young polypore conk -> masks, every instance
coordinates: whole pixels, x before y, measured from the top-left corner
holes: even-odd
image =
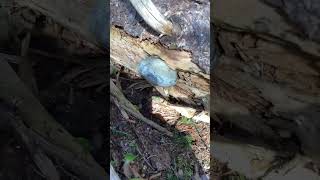
[[[151,84],[156,86],[165,87],[175,86],[177,79],[177,72],[169,67],[163,60],[156,56],[150,56],[141,60],[138,65],[138,70],[139,74],[143,77]]]
[[[131,3],[139,14],[149,26],[150,26],[156,31],[162,34],[163,35],[167,35],[171,36],[175,33],[175,29],[174,24],[170,21],[163,15],[159,11],[151,0],[130,0]]]

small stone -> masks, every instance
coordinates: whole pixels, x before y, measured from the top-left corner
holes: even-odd
[[[144,78],[150,83],[156,86],[167,87],[173,86],[176,84],[177,78],[177,74],[175,70],[170,69],[170,67],[162,60],[158,57],[148,57],[142,60],[141,60],[138,66],[138,71],[143,78]]]

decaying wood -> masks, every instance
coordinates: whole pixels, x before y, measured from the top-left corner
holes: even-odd
[[[283,156],[284,152],[279,151],[275,151],[267,147],[257,146],[244,142],[236,141],[226,138],[218,136],[215,136],[213,145],[211,148],[211,152],[214,158],[219,159],[221,162],[228,163],[228,167],[234,170],[245,174],[247,178],[254,179],[258,179],[260,178],[268,180],[295,179],[299,177],[298,179],[319,179],[317,172],[311,170],[305,166],[312,161],[308,158],[300,155],[296,155],[292,152],[286,152],[288,156]]]
[[[250,145],[251,144],[240,143],[221,137],[216,136],[213,138],[214,143],[211,148],[211,152],[214,158],[215,158],[222,162],[228,162],[228,167],[236,171],[240,172],[244,174],[249,178],[257,178],[263,176],[267,170],[273,166],[275,161],[277,157],[277,152],[273,151],[269,149]],[[230,159],[235,159],[231,162]]]
[[[151,42],[146,41],[142,41],[138,38],[135,38],[127,34],[119,28],[112,26],[110,34],[110,56],[115,62],[124,66],[133,71],[137,72],[137,66],[140,60],[141,60],[149,55],[157,55],[167,63],[172,69],[179,70],[188,71],[194,73],[198,73],[201,71],[197,65],[191,62],[191,53],[184,51],[174,50],[170,50],[164,47],[159,44],[155,44]]]
[[[319,44],[311,39],[305,38],[305,35],[299,30],[306,27],[300,27],[296,25],[295,21],[305,17],[307,19],[303,22],[307,24],[309,18],[310,20],[311,26],[316,26],[319,21],[319,17],[315,14],[319,9],[311,11],[307,10],[310,8],[315,8],[320,5],[317,1],[311,1],[307,6],[301,5],[307,2],[306,1],[292,2],[288,1],[288,8],[284,2],[276,2],[272,0],[263,0],[267,2],[280,5],[279,10],[259,0],[245,0],[243,1],[231,0],[215,2],[211,13],[214,23],[220,27],[228,27],[240,31],[251,32],[262,37],[264,37],[280,43],[289,45],[308,53],[320,56]],[[290,13],[290,20],[285,16],[280,15],[278,11],[286,11],[294,6],[299,6],[300,8]],[[317,32],[316,29],[312,35],[313,39],[319,39]],[[305,14],[300,14],[301,12],[305,12]],[[297,12],[300,15],[297,17]],[[295,4],[290,6],[289,4]]]
[[[317,171],[318,170],[312,170],[312,168],[317,168],[312,163],[312,159],[307,158],[299,155],[295,156],[291,161],[279,168],[274,169],[266,175],[263,179],[268,180],[273,180],[294,179],[300,179],[317,180],[319,179],[319,175]],[[311,167],[311,168],[308,168],[308,166]]]
[[[202,73],[198,66],[192,62],[191,54],[186,51],[170,50],[158,44],[154,44],[147,40],[139,41],[139,38],[134,38],[117,28],[112,27],[110,31],[111,58],[117,63],[122,65],[136,72],[136,65],[142,58],[148,55],[158,55],[168,63],[171,68],[179,70],[181,76],[176,86],[168,90],[170,95],[178,99],[186,102],[195,104],[199,102],[201,103],[203,98],[208,99],[209,91],[209,75]],[[70,5],[64,1],[57,1],[53,2],[49,1],[43,1],[17,0],[17,5],[30,8],[47,16],[61,25],[81,35],[91,42],[96,42],[96,40],[91,37],[95,36],[88,26],[92,12],[95,6],[93,2],[80,3],[77,1],[70,1]]]
[[[39,146],[35,142],[33,137],[29,135],[28,131],[30,131],[25,126],[22,121],[14,118],[10,119],[10,123],[13,128],[20,138],[24,144],[24,145],[28,150],[35,163],[40,170],[40,171],[46,179],[51,180],[58,180],[60,179],[60,175],[57,170],[52,161]]]
[[[314,144],[319,136],[318,132],[319,125],[317,120],[320,99],[318,81],[319,83],[319,69],[311,64],[316,63],[316,59],[297,54],[282,47],[260,39],[255,38],[250,35],[245,36],[235,33],[231,33],[227,36],[228,33],[221,32],[219,35],[220,41],[228,54],[220,58],[221,63],[215,72],[213,83],[214,91],[212,92],[213,104],[213,111],[228,120],[256,135],[260,134],[271,139],[278,139],[280,131],[286,131],[298,135],[304,148],[312,154],[317,156],[318,148]],[[235,43],[237,48],[231,48],[226,44]],[[235,54],[240,54],[242,58],[235,58]],[[252,42],[256,43],[257,47],[250,46]],[[236,38],[232,39],[234,34]],[[228,39],[222,38],[228,37]]]
[[[138,39],[131,36],[120,29],[113,26],[110,31],[110,56],[113,61],[118,64],[122,65],[127,68],[137,73],[137,66],[140,61],[146,57],[152,55],[157,55],[162,59],[173,69],[177,70],[180,78],[177,83],[177,85],[168,89],[168,94],[176,98],[192,103],[188,100],[196,99],[200,99],[209,95],[209,76],[202,73],[198,66],[191,61],[191,55],[189,52],[176,50],[170,50],[158,44],[156,44],[146,41],[142,41]]]
[[[156,7],[151,0],[142,0],[144,1],[138,0],[130,0],[131,4],[135,7],[136,10],[140,15],[147,23],[149,25],[155,30],[164,35],[172,35],[174,30],[174,28],[172,22],[166,19],[166,17],[160,13],[158,9]]]
[[[108,40],[104,39],[106,36],[102,37],[99,31],[103,31],[101,29],[105,28],[103,33],[106,34],[108,33],[107,24],[107,8],[105,8],[105,12],[101,12],[101,14],[95,14],[100,13],[100,9],[104,9],[103,6],[107,7],[107,4],[100,0],[92,1],[78,1],[74,0],[68,1],[60,0],[56,1],[46,0],[11,0],[15,3],[12,3],[21,7],[27,7],[33,10],[51,18],[56,22],[65,27],[78,34],[89,41],[99,46],[106,44]],[[98,23],[95,21],[103,21]]]
[[[55,121],[30,91],[21,81],[13,70],[9,65],[9,64],[2,59],[0,59],[0,98],[9,104],[14,104],[18,110],[24,122],[37,134],[41,135],[43,148],[46,152],[59,158],[77,174],[83,177],[103,180],[107,177],[106,173],[100,165],[98,165],[91,155],[84,150],[81,146],[75,142],[73,137],[59,124]],[[44,138],[53,143],[54,144],[49,145]],[[72,160],[68,158],[73,157]]]
[[[176,31],[173,36],[162,36],[151,29],[145,22],[138,13],[129,1],[110,0],[110,25],[119,27],[130,36],[139,38],[144,41],[162,44],[166,48],[184,50],[192,53],[192,62],[196,63],[206,74],[210,74],[210,0],[201,0],[201,2],[192,0],[182,0],[178,1],[174,0],[152,0],[152,2],[160,12],[162,14],[168,19],[173,22]]]
[[[0,114],[1,128],[2,128],[6,129],[4,130],[13,129],[13,131],[26,149],[28,150],[30,157],[31,157],[43,176],[44,177],[49,180],[59,180],[60,176],[58,172],[50,158],[44,153],[34,141],[34,139],[29,136],[28,135],[25,130],[27,129],[23,124],[23,123],[19,117],[14,110],[14,108],[4,102],[1,102],[0,107]]]
[[[299,148],[316,162],[320,162],[319,152],[320,148],[318,141],[320,134],[319,112],[320,108],[320,53],[320,44],[312,38],[304,36],[291,21],[287,21],[285,16],[280,15],[277,10],[258,0],[249,0],[241,1],[228,0],[216,2],[212,11],[213,15],[217,42],[222,49],[222,55],[219,59],[220,64],[215,69],[212,81],[211,102],[212,113],[222,122],[231,122],[233,126],[245,131],[248,135],[272,145],[274,149],[280,149],[285,150],[289,148],[288,143],[292,143],[296,147],[291,150],[299,155]]]
[[[0,61],[1,76],[0,82],[0,98],[10,103],[14,103],[18,109],[24,122],[31,128],[30,133],[31,138],[36,140],[40,148],[48,154],[64,164],[71,171],[83,179],[97,179],[101,180],[107,179],[107,174],[103,168],[95,161],[91,155],[82,148],[66,130],[53,119],[39,102],[18,78],[8,64],[2,58]],[[106,9],[107,4],[103,1],[66,1],[62,0],[58,1],[26,0],[6,0],[4,7],[14,9],[16,8],[29,9],[34,11],[33,15],[34,19],[39,18],[40,14],[46,16],[48,21],[52,21],[57,22],[60,26],[65,28],[77,35],[86,40],[99,47],[106,48],[108,44],[107,14]],[[64,38],[69,37],[63,33],[67,31],[62,32],[56,29],[50,32],[45,29],[40,29],[44,31],[40,33],[50,33],[54,35],[64,36]],[[25,58],[21,58],[19,63],[24,62]],[[30,30],[31,28],[22,27]]]

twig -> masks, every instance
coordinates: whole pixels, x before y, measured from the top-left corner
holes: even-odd
[[[149,168],[150,166],[153,171],[155,170],[152,166],[148,160],[150,157],[148,158],[147,159],[141,151],[140,151],[139,147],[135,148],[137,149],[138,153],[142,156],[144,160],[149,166]]]
[[[146,123],[156,129],[162,132],[171,137],[173,137],[173,133],[164,128],[152,121],[144,117],[135,107],[130,101],[126,99],[126,98],[116,85],[111,81],[110,82],[110,90],[111,94],[117,98],[120,104],[120,106],[136,118]]]
[[[118,108],[120,112],[124,118],[125,119],[130,122],[133,123],[137,123],[135,121],[131,120],[129,116],[126,111],[123,110],[120,105],[117,99],[116,98],[112,98],[113,102],[115,103]]]

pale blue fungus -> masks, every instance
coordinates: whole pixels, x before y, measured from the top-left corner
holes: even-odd
[[[148,57],[144,59],[139,62],[138,67],[138,71],[143,78],[144,78],[150,83],[156,86],[167,87],[173,86],[176,84],[177,78],[177,74],[175,70],[170,69],[170,67],[162,60],[158,57]]]

